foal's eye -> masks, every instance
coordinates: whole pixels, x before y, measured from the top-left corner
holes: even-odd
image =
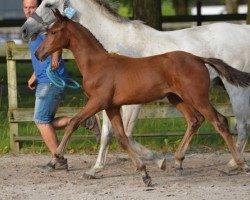
[[[51,35],[55,35],[56,33],[56,31],[52,31],[51,34]]]

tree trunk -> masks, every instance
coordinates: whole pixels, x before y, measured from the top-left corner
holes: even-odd
[[[144,22],[148,25],[156,29],[161,30],[161,0],[133,0],[133,15],[134,19],[140,20]]]
[[[227,0],[225,1],[226,5],[226,9],[228,14],[237,14],[238,12],[238,7],[240,3],[240,0]]]
[[[173,4],[175,11],[176,15],[187,15],[188,13],[188,0],[173,0]]]
[[[248,10],[247,17],[247,22],[245,23],[250,24],[250,0],[248,0],[248,4],[247,2],[248,6]]]

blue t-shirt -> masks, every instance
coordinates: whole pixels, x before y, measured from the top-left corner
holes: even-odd
[[[35,74],[37,82],[40,83],[52,83],[46,74],[46,70],[49,65],[51,61],[51,56],[47,57],[47,59],[42,62],[38,60],[37,59],[35,56],[35,52],[44,39],[46,37],[43,35],[39,35],[36,40],[32,41],[29,42],[29,46],[31,54],[32,64]],[[62,78],[64,79],[69,77],[69,76],[66,70],[63,62],[61,57],[60,56],[59,62],[59,66],[57,69],[57,71],[61,77]]]

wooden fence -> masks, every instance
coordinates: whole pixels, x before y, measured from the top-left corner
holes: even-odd
[[[17,62],[23,60],[30,60],[30,53],[27,45],[17,45],[13,42],[8,42],[6,50],[7,67],[8,89],[8,101],[9,105],[8,114],[9,124],[10,142],[10,146],[13,151],[19,151],[20,146],[19,142],[24,141],[28,141],[41,140],[41,136],[19,136],[18,125],[21,122],[27,122],[32,121],[33,112],[33,108],[19,108],[17,98],[17,81],[16,74]],[[162,105],[147,105],[143,106],[139,116],[139,118],[173,118],[182,117],[182,115],[173,107],[167,104]],[[80,109],[76,107],[61,107],[58,111],[57,116],[73,116]],[[217,104],[215,107],[223,114],[233,120],[233,115],[232,110],[230,104]],[[160,136],[183,135],[183,133],[157,133],[153,134],[147,134],[133,135],[136,136],[145,137]],[[66,50],[63,50],[63,59],[73,59],[72,53]],[[82,135],[80,136],[73,136],[72,139],[82,139],[91,137],[95,137],[92,135]],[[200,133],[203,134],[212,134],[210,133]]]

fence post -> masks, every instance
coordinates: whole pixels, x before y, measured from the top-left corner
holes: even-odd
[[[247,18],[246,23],[249,24],[250,24],[250,0],[248,0],[247,6],[248,5]]]
[[[12,113],[10,112],[12,109],[16,109],[18,107],[17,98],[17,87],[16,68],[16,61],[12,59],[12,51],[15,44],[14,42],[8,42],[7,45],[6,52],[7,66],[7,70],[8,90],[8,103],[9,113]],[[18,136],[18,123],[9,123],[10,144],[11,151],[18,152],[20,148],[19,146],[19,142],[15,142],[14,139],[15,136]]]
[[[202,25],[202,21],[201,8],[202,4],[201,1],[197,1],[196,7],[197,9],[197,26],[201,26]]]

